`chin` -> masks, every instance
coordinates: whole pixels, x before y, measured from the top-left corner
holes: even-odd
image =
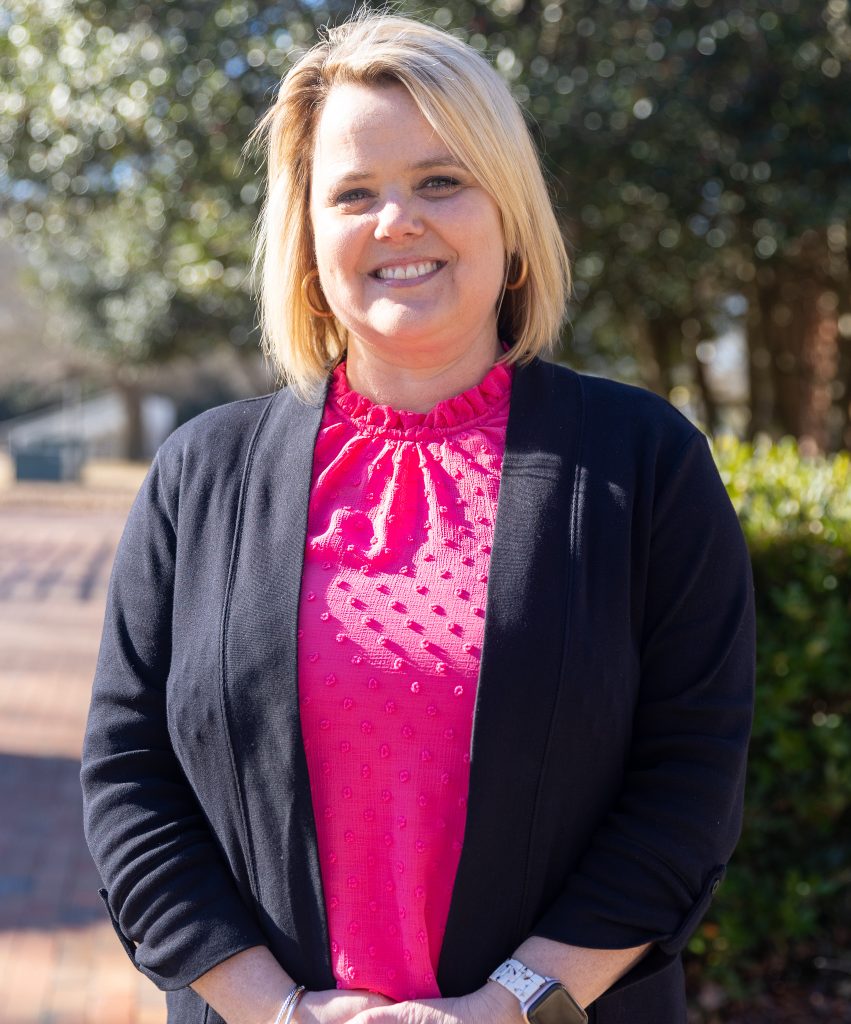
[[[408,315],[384,318],[370,324],[362,331],[355,331],[359,336],[373,340],[374,344],[427,342],[446,329],[446,323],[412,314]]]

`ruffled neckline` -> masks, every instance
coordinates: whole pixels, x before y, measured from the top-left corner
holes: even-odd
[[[484,419],[506,406],[510,398],[512,375],[512,367],[504,364],[494,364],[480,383],[458,395],[440,401],[429,411],[422,413],[406,410],[398,410],[388,405],[379,405],[350,388],[344,361],[333,370],[328,398],[361,432],[386,434],[392,436],[421,437],[428,434],[442,435],[471,428]]]

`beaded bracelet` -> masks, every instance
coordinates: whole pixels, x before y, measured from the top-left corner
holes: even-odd
[[[288,1024],[292,1015],[292,1011],[305,990],[304,986],[295,984],[286,997],[275,1019],[274,1024],[282,1024],[286,1016],[286,1024]]]

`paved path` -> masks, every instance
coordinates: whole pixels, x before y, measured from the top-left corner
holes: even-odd
[[[161,1024],[165,1021],[164,996],[130,964],[111,928],[97,893],[99,881],[82,836],[79,767],[82,735],[103,615],[103,604],[110,565],[130,500],[126,495],[103,500],[70,493],[69,500],[57,500],[62,492],[34,487],[0,503],[0,1024]]]

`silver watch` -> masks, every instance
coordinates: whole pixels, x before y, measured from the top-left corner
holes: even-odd
[[[588,1016],[557,979],[539,975],[518,960],[510,958],[505,961],[489,976],[489,980],[499,983],[517,997],[525,1020],[531,1024],[587,1024]]]

